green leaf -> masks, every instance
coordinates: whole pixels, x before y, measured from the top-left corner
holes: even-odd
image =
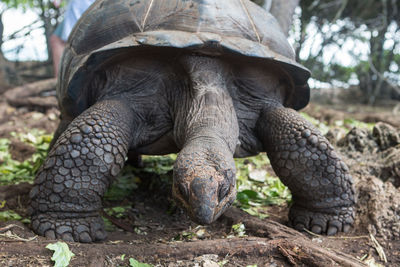
[[[131,267],[152,267],[152,265],[144,263],[140,263],[140,262],[132,258],[129,258],[129,262]]]
[[[22,162],[12,159],[9,146],[11,142],[8,139],[0,138],[0,162],[3,164],[0,164],[0,185],[15,184],[22,182],[33,182],[36,172],[46,157],[48,148],[52,138],[50,135],[45,135],[44,132],[36,129],[30,129],[28,134],[18,133],[11,133],[12,136],[34,147],[36,152],[28,159]]]
[[[64,267],[68,266],[71,259],[71,258],[76,255],[70,251],[68,245],[64,242],[59,242],[55,243],[49,244],[45,247],[48,249],[54,251],[54,253],[51,259],[51,260],[55,262],[54,267]]]
[[[245,229],[245,225],[243,223],[240,223],[232,225],[232,229],[235,234],[240,237],[242,237],[246,236]]]
[[[126,211],[131,207],[129,206],[115,206],[117,207],[105,208],[104,210],[109,216],[113,216],[117,218],[122,218],[126,217]]]
[[[246,195],[251,199],[257,199],[258,197],[258,193],[252,190],[244,190],[240,192]]]
[[[16,220],[20,220],[23,218],[20,215],[15,212],[11,210],[7,210],[5,211],[1,211],[0,214],[0,222],[3,221]]]
[[[248,195],[242,192],[238,192],[237,195],[237,199],[241,204],[246,205],[249,203],[249,199]]]

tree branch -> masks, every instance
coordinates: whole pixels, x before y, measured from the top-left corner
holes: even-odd
[[[387,83],[389,87],[390,87],[394,90],[399,94],[400,94],[400,87],[397,86],[390,81],[381,73],[377,70],[373,63],[371,56],[368,59],[370,66],[371,71],[376,75],[382,80]]]

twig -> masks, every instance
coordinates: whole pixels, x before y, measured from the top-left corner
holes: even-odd
[[[370,56],[368,60],[372,71],[375,75],[379,76],[381,80],[385,81],[389,86],[399,94],[400,94],[400,87],[397,86],[390,81],[381,73],[377,70],[372,61],[371,57]]]
[[[278,245],[278,249],[284,257],[286,257],[289,262],[293,265],[295,266],[299,264],[298,263],[292,256],[287,249],[286,249],[280,245]]]
[[[17,235],[12,233],[12,232],[9,231],[4,234],[0,234],[0,237],[4,237],[14,239],[19,241],[28,242],[35,240],[37,237],[37,235],[36,235],[33,237],[27,239],[20,237]]]
[[[348,3],[348,0],[343,0],[339,9],[337,13],[332,21],[334,22],[340,18],[344,10]]]
[[[366,235],[362,236],[341,236],[337,237],[333,236],[325,236],[317,234],[312,232],[307,229],[304,228],[303,230],[309,234],[314,236],[319,237],[330,239],[362,239],[364,238],[369,239],[369,236]]]
[[[22,229],[24,229],[24,228],[18,225],[12,224],[10,224],[4,227],[0,228],[0,233],[6,232],[7,231],[11,229],[11,228],[18,227]]]
[[[103,210],[102,212],[102,216],[103,216],[109,220],[110,220],[111,223],[120,228],[128,232],[135,233],[134,228],[128,225],[113,217],[109,215]]]
[[[35,27],[33,26],[37,23],[40,22],[40,19],[38,19],[33,22],[21,28],[9,35],[5,38],[3,39],[3,43],[11,40],[23,37],[29,35],[32,31],[34,29],[38,29],[43,26],[44,25],[42,25]],[[22,32],[23,31],[25,30],[28,29],[28,32],[23,34],[22,36],[18,36],[17,34]]]
[[[370,237],[373,242],[373,244],[382,262],[383,260],[386,264],[387,262],[387,258],[386,256],[383,248],[372,234],[370,234]]]

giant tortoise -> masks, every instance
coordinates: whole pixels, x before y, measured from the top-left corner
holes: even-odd
[[[341,231],[348,231],[353,222],[354,191],[349,170],[324,137],[295,111],[307,105],[310,93],[307,83],[310,72],[295,61],[293,51],[273,16],[249,0],[98,0],[88,10],[76,25],[69,39],[62,61],[57,92],[61,115],[61,121],[47,158],[38,173],[30,197],[31,225],[36,233],[52,238],[59,238],[69,241],[91,242],[104,239],[106,235],[100,213],[104,193],[123,167],[128,150],[139,154],[158,155],[179,152],[174,168],[172,193],[177,202],[184,208],[192,219],[201,224],[211,224],[234,202],[236,194],[234,157],[245,157],[266,151],[276,173],[292,192],[293,202],[289,214],[290,225],[299,230],[306,228],[316,233],[334,234]]]

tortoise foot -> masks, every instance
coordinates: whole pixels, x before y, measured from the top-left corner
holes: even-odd
[[[345,233],[349,231],[354,222],[354,212],[353,207],[336,207],[327,209],[319,210],[313,210],[302,207],[295,204],[291,208],[289,214],[289,220],[291,225],[297,230],[301,231],[305,229],[309,230],[317,234],[321,234],[334,235],[340,232],[345,232]]]
[[[85,214],[62,214],[63,218],[60,218],[60,214],[52,213],[34,215],[32,218],[32,227],[35,232],[48,238],[53,239],[61,239],[65,241],[71,241],[87,243],[104,240],[107,234],[104,229],[104,223],[101,217],[97,215],[95,216],[88,214],[86,217]],[[70,218],[65,218],[67,216]]]

